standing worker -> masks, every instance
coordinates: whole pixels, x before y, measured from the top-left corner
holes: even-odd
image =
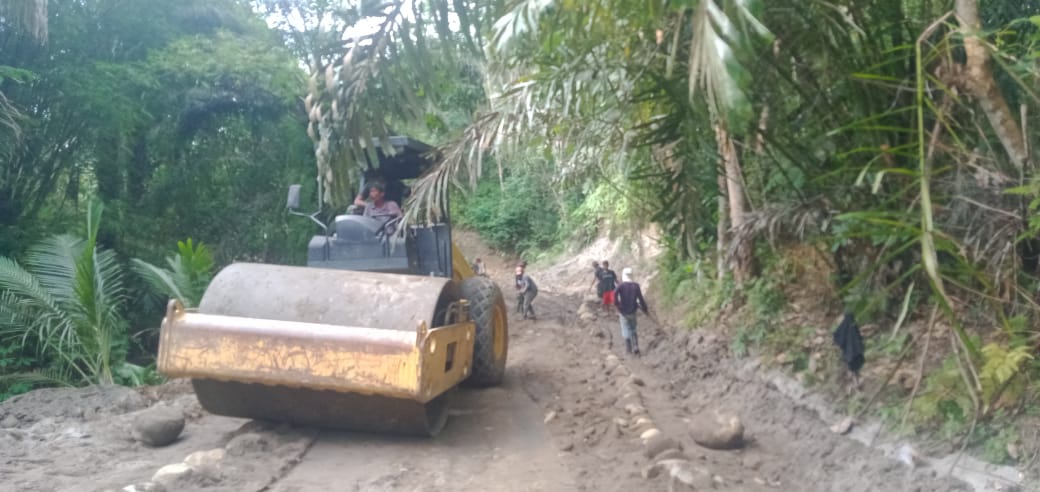
[[[488,277],[485,264],[481,258],[476,258],[471,266],[473,270],[475,275],[479,276]]]
[[[625,340],[627,353],[640,355],[637,331],[637,309],[641,309],[645,314],[649,315],[647,304],[642,294],[640,285],[631,280],[632,269],[625,267],[622,272],[622,283],[618,285],[614,293],[616,297],[615,301],[618,308],[622,335]]]
[[[533,280],[525,271],[523,264],[516,266],[516,288],[518,295],[518,302],[522,302],[522,307],[520,307],[524,319],[536,319],[534,310],[532,305],[533,299],[537,296],[538,292],[537,286]]]
[[[615,302],[615,290],[617,286],[617,276],[615,272],[609,268],[609,261],[603,260],[602,267],[599,271],[599,289],[601,293],[602,301],[605,311],[610,313]]]
[[[594,279],[592,283],[592,287],[596,288],[597,294],[597,299],[601,299],[603,295],[602,289],[600,287],[600,275],[603,270],[598,261],[593,261],[592,266],[594,270]]]

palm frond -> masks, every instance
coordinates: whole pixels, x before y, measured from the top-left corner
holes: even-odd
[[[8,387],[15,384],[22,383],[31,385],[32,387],[55,386],[70,387],[74,385],[75,378],[68,370],[59,368],[52,368],[34,371],[0,375],[0,387]]]
[[[513,7],[500,16],[494,23],[492,27],[492,35],[489,48],[495,51],[502,52],[515,40],[521,36],[537,34],[539,17],[543,11],[554,4],[553,0],[522,0],[514,3]]]
[[[829,225],[840,213],[827,205],[824,201],[818,201],[791,203],[773,203],[746,214],[745,221],[740,227],[733,231],[734,236],[742,241],[753,241],[760,238],[764,238],[771,242],[775,242],[787,239],[799,241],[806,239],[810,234],[821,234],[828,230]]]
[[[84,240],[65,234],[47,238],[30,248],[25,257],[26,268],[31,271],[44,289],[60,302],[70,302],[74,297],[73,285],[76,273],[75,266],[77,257],[83,252]]]
[[[135,273],[145,280],[154,291],[178,300],[187,307],[191,307],[191,302],[182,289],[186,280],[182,277],[176,276],[169,271],[138,259],[133,259],[131,267]]]
[[[314,141],[318,173],[324,185],[325,195],[321,200],[336,207],[349,203],[353,197],[351,184],[368,164],[375,161],[378,149],[388,156],[395,152],[387,145],[393,132],[392,120],[418,121],[425,109],[420,93],[433,98],[437,91],[430,67],[432,58],[430,23],[437,34],[436,45],[438,57],[449,63],[464,56],[484,56],[473,43],[472,33],[475,16],[469,15],[474,6],[471,2],[444,0],[416,0],[409,16],[404,12],[405,2],[388,2],[367,13],[367,19],[378,21],[372,32],[352,36],[343,55],[312,67],[306,104],[310,121],[307,132]],[[462,23],[457,28],[466,34],[458,37],[451,27],[452,18]],[[376,140],[385,148],[377,149],[373,145]],[[354,26],[344,26],[344,32]]]
[[[769,36],[769,32],[753,14],[752,10],[757,3],[744,0],[730,0],[740,17],[735,21],[712,0],[700,0],[690,20],[692,33],[688,49],[689,53],[688,68],[689,96],[693,100],[698,90],[702,90],[706,101],[715,118],[720,121],[727,121],[731,127],[738,128],[751,118],[750,104],[745,92],[750,80],[749,71],[737,59],[733,46],[751,46],[750,35]],[[739,29],[737,22],[750,24],[754,33]]]

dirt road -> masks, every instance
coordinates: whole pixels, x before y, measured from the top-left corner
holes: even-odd
[[[819,415],[769,382],[750,376],[747,362],[729,360],[723,342],[698,333],[672,333],[645,320],[640,328],[646,355],[630,359],[620,352],[615,318],[604,315],[584,321],[578,319],[579,297],[543,290],[535,302],[538,321],[510,319],[510,353],[506,384],[499,388],[457,390],[447,429],[436,439],[403,438],[298,428],[212,416],[202,411],[184,382],[140,390],[110,389],[48,390],[0,404],[0,490],[38,491],[123,490],[149,490],[150,480],[161,467],[179,462],[192,453],[209,450],[218,454],[196,455],[190,471],[167,481],[166,490],[311,492],[320,491],[595,491],[670,490],[670,468],[650,466],[664,457],[683,462],[686,470],[714,490],[887,491],[942,491],[971,489],[926,467],[911,468],[848,437],[833,433]],[[181,440],[164,448],[149,448],[129,438],[129,425],[134,416],[155,404],[177,408],[189,418]],[[703,411],[729,412],[742,418],[748,445],[736,451],[715,451],[695,445],[687,430]],[[651,459],[646,436],[679,449]],[[497,273],[508,276],[506,265],[498,264]],[[508,277],[496,279],[508,289]]]

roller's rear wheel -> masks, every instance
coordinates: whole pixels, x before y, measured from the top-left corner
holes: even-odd
[[[492,386],[500,384],[504,378],[508,347],[507,310],[500,290],[494,282],[485,277],[473,277],[463,280],[461,286],[461,295],[469,301],[471,319],[476,323],[476,332],[471,376],[464,382],[470,386]]]
[[[213,414],[285,422],[296,424],[366,432],[422,436],[434,436],[442,430],[447,420],[449,391],[424,404],[414,401],[375,395],[364,395],[306,388],[297,388],[205,379],[192,379],[193,388],[202,407]]]

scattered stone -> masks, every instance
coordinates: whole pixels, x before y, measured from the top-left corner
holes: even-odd
[[[141,483],[127,486],[120,490],[124,492],[165,492],[166,488],[161,484],[149,481]]]
[[[625,404],[625,409],[628,414],[632,415],[647,414],[646,409],[640,405],[636,404]]]
[[[193,471],[192,467],[187,464],[182,462],[165,466],[156,471],[151,480],[151,481],[162,485],[169,484],[190,476]]]
[[[695,466],[689,461],[677,461],[668,467],[671,480],[668,490],[692,490],[697,491],[715,488],[715,483],[712,474],[705,469]]]
[[[156,406],[142,412],[134,419],[133,428],[133,434],[134,438],[150,446],[158,447],[167,445],[173,442],[180,436],[185,424],[184,418],[180,411],[169,407]]]
[[[915,468],[923,462],[914,448],[910,444],[905,444],[900,447],[897,453],[898,459],[906,465],[912,468]]]
[[[673,450],[682,450],[681,445],[671,438],[660,434],[658,434],[644,441],[644,456],[650,459],[656,459],[660,455],[666,451]]]
[[[19,420],[12,415],[9,415],[0,422],[0,428],[16,428],[19,424]]]
[[[573,450],[574,446],[573,442],[567,442],[560,447],[560,450],[565,452],[569,452]]]
[[[637,418],[636,418],[633,424],[634,427],[638,428],[642,426],[648,426],[652,425],[652,421],[649,419],[645,417],[639,417]]]
[[[556,418],[557,414],[555,411],[551,411],[546,414],[546,415],[543,420],[543,424],[547,424],[551,421]]]
[[[199,451],[192,453],[185,458],[184,463],[194,468],[200,468],[206,466],[214,466],[220,463],[223,459],[225,455],[225,450],[221,448],[217,448],[206,451]]]
[[[61,432],[61,436],[64,437],[74,439],[81,439],[85,438],[90,437],[90,433],[82,429],[74,427],[70,427],[65,429]]]
[[[629,392],[622,395],[618,403],[624,406],[622,407],[626,407],[630,404],[639,405],[641,402],[640,396],[636,393]]]
[[[1013,460],[1017,461],[1021,458],[1021,453],[1018,446],[1015,442],[1008,442],[1006,446],[1006,450],[1009,457]]]
[[[844,435],[848,433],[852,428],[854,423],[852,417],[845,417],[844,419],[830,427],[831,431],[840,435]]]
[[[640,378],[636,376],[633,376],[628,380],[635,385],[640,387],[645,386],[645,382]]]
[[[744,427],[739,417],[731,414],[724,414],[717,411],[705,412],[691,419],[691,428],[690,433],[696,443],[707,448],[724,450],[740,448],[743,444]]]
[[[655,437],[661,434],[659,430],[655,428],[651,428],[643,432],[639,437],[645,442],[646,442]]]
[[[784,364],[788,361],[788,357],[785,351],[776,356],[775,360],[777,364],[783,365]]]
[[[226,454],[232,456],[241,456],[252,453],[262,453],[268,450],[268,440],[263,436],[252,432],[240,434],[231,439],[225,446]]]

